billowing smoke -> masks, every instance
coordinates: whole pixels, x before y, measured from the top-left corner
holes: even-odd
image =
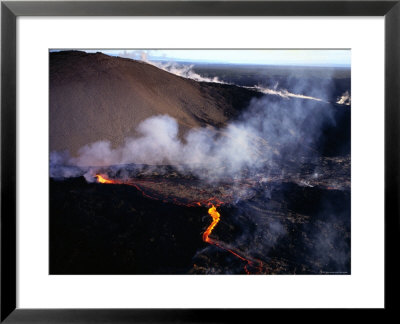
[[[79,167],[96,167],[126,164],[144,164],[156,166],[167,165],[175,166],[180,172],[189,172],[207,181],[219,181],[225,177],[238,178],[259,172],[281,161],[314,154],[314,148],[323,126],[328,123],[332,123],[329,107],[320,102],[292,99],[284,102],[271,100],[268,96],[252,101],[248,109],[239,118],[220,129],[209,127],[192,129],[182,137],[179,136],[179,124],[175,119],[167,115],[157,115],[144,120],[136,129],[138,136],[127,138],[122,146],[114,148],[109,141],[100,141],[86,145],[79,150],[77,156],[68,159],[65,154],[58,156],[53,151],[51,165],[67,164]]]
[[[324,102],[328,102],[323,99],[305,95],[300,93],[292,93],[285,89],[278,89],[277,87],[271,88],[265,87],[258,85],[259,86],[249,87],[247,88],[254,89],[263,93],[271,95],[276,95],[286,99],[292,98],[296,98],[312,100]]]
[[[276,96],[286,99],[295,98],[318,101],[327,103],[334,101],[335,97],[331,99],[331,94],[326,90],[332,87],[331,81],[333,71],[325,71],[324,79],[318,79],[313,82],[308,82],[308,84],[300,84],[297,79],[290,77],[285,80],[286,85],[280,86],[279,81],[268,81],[273,84],[269,86],[263,84],[259,84],[250,86],[243,84],[235,84],[235,85],[264,93],[264,94]],[[210,77],[202,75],[195,71],[194,64],[184,64],[169,60],[150,60],[152,50],[135,50],[133,51],[122,51],[119,56],[139,60],[173,74],[200,82],[207,82],[225,84],[232,84],[230,81],[220,79],[218,76]],[[351,106],[351,98],[348,89],[341,96],[336,98],[335,104]]]
[[[119,54],[122,58],[123,57],[134,59],[153,65],[163,70],[176,75],[186,78],[201,82],[226,83],[218,78],[217,76],[211,78],[203,76],[194,71],[194,64],[180,64],[176,62],[168,60],[166,61],[150,60],[151,51],[136,50],[134,51],[124,51]]]
[[[350,106],[351,104],[351,97],[349,91],[345,91],[341,96],[337,98],[337,102],[336,103],[338,104]]]
[[[50,173],[50,177],[58,179],[73,177],[77,177],[82,175],[82,168],[75,166],[71,165],[70,157],[67,151],[58,152],[54,151],[50,153],[49,159]]]
[[[194,71],[193,69],[194,65],[187,65],[179,64],[175,62],[161,63],[162,62],[154,63],[153,61],[153,64],[162,69],[166,71],[182,77],[192,79],[196,81],[202,82],[223,83],[227,83],[222,81],[216,76],[212,78],[202,76]]]

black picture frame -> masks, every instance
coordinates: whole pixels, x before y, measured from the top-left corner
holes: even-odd
[[[399,236],[399,162],[400,148],[399,144],[400,72],[400,1],[295,1],[290,1],[99,1],[1,1],[1,8],[1,306],[0,322],[9,323],[87,323],[100,322],[105,323],[182,322],[186,323],[207,322],[233,322],[244,316],[268,321],[266,311],[274,312],[278,310],[258,309],[237,309],[233,310],[223,309],[74,309],[16,309],[16,303],[16,165],[17,161],[16,154],[16,20],[18,16],[384,16],[385,22],[385,189],[385,309],[376,311],[380,313],[396,309],[396,291],[399,281],[395,263],[398,256]]]

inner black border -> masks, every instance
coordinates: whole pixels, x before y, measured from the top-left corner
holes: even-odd
[[[381,320],[382,312],[395,311],[397,304],[395,296],[398,294],[399,278],[396,262],[398,257],[400,224],[399,165],[400,145],[399,141],[400,113],[400,0],[390,1],[320,1],[287,1],[283,0],[255,1],[223,1],[17,1],[1,1],[1,212],[0,321],[8,323],[190,323],[208,322],[214,323],[250,322],[267,322],[275,319],[270,314],[283,316],[279,321],[286,318],[282,310],[273,309],[96,309],[16,309],[16,149],[16,20],[18,16],[384,16],[385,20],[385,261],[385,310],[375,310]],[[305,310],[296,309],[297,314],[304,314]],[[367,311],[367,316],[371,319],[371,312]],[[364,290],[368,293],[367,282]],[[325,310],[331,313],[335,310]]]

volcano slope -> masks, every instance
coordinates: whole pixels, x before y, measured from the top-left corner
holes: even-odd
[[[116,146],[121,145],[126,137],[134,135],[136,126],[145,119],[154,115],[167,114],[177,120],[182,132],[191,128],[209,125],[221,127],[247,107],[252,98],[262,97],[260,93],[232,85],[200,82],[180,77],[143,62],[129,59],[108,56],[101,53],[90,54],[78,51],[50,52],[50,151],[59,151],[68,150],[72,155],[84,145],[101,140],[107,140]]]
[[[198,82],[178,77],[145,63],[102,55],[70,51],[50,54],[50,151],[68,150],[74,156],[82,146],[101,140],[107,140],[117,147],[129,136],[135,136],[135,126],[147,118],[165,113],[177,120],[182,135],[188,130],[205,126],[213,128],[220,137],[227,137],[226,125],[235,120],[239,125],[256,124],[260,118],[245,113],[248,106],[262,110],[266,101],[271,108],[265,119],[272,119],[266,125],[275,130],[263,138],[251,135],[252,152],[260,153],[262,163],[255,168],[247,165],[234,172],[228,172],[229,165],[221,162],[218,169],[209,166],[204,169],[174,165],[154,165],[133,163],[97,166],[70,165],[67,159],[50,166],[50,274],[351,274],[350,245],[350,108],[321,102],[316,103],[301,99],[284,99],[231,85]],[[306,137],[312,125],[318,125],[318,132],[314,131],[312,140]],[[224,174],[215,181],[209,179],[208,174]],[[319,116],[326,116],[322,123]],[[205,240],[203,233],[209,233]]]

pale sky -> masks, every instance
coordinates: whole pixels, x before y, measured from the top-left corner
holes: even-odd
[[[293,49],[283,50],[284,49],[274,50],[261,50],[257,49],[251,50],[242,50],[238,49],[232,50],[207,50],[203,49],[187,50],[121,50],[85,50],[88,52],[94,52],[99,51],[109,55],[126,57],[145,60],[155,61],[160,60],[197,62],[218,63],[249,64],[272,65],[288,65],[311,66],[345,66],[349,67],[351,64],[351,50],[346,49],[332,50],[325,50],[321,49],[315,50]]]

